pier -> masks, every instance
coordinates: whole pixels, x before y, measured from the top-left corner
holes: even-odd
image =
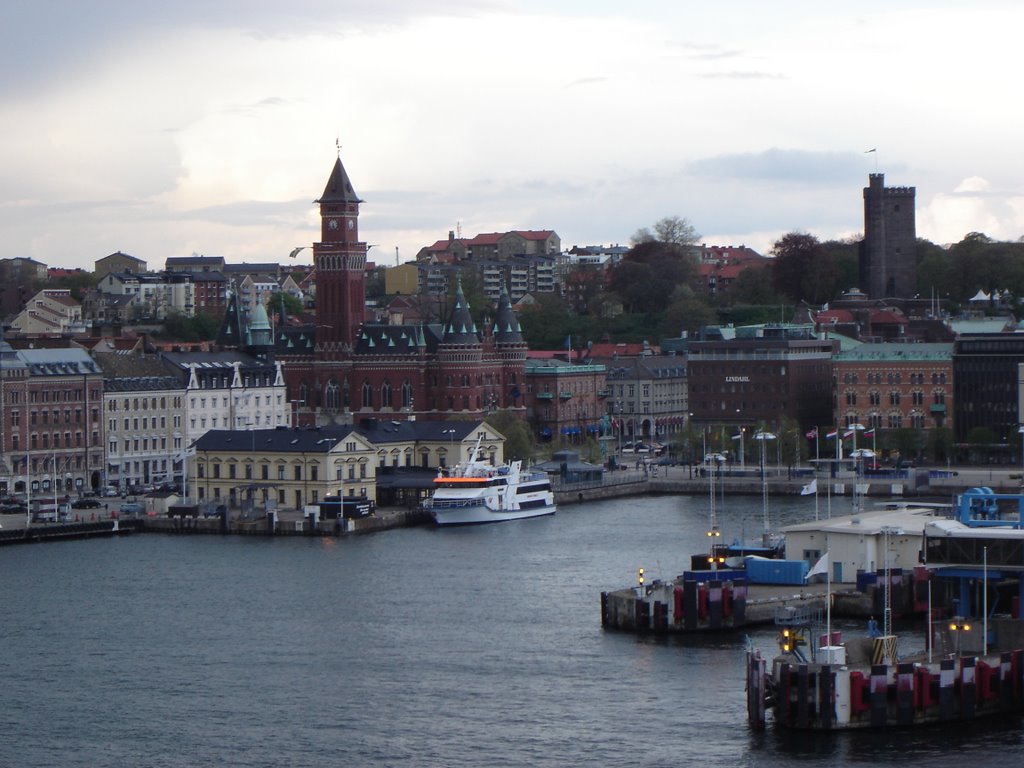
[[[226,520],[220,516],[164,516],[110,517],[54,523],[27,523],[23,515],[0,516],[0,545],[81,539],[139,533],[156,533],[190,535],[312,536],[341,536],[362,534],[429,523],[429,519],[423,511],[400,508],[378,508],[374,514],[364,518],[328,520],[317,519],[294,512],[251,518],[234,517]]]
[[[670,582],[660,582],[601,593],[601,619],[603,628],[646,634],[674,635],[703,631],[732,631],[751,626],[775,623],[778,616],[793,613],[805,614],[824,611],[826,606],[826,584],[788,585],[750,584],[740,575],[742,571],[690,573]],[[866,618],[877,610],[875,596],[857,590],[851,585],[832,585],[833,615]]]

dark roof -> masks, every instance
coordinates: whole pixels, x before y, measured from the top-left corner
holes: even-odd
[[[363,202],[356,193],[340,159],[340,154],[333,169],[323,193],[316,203],[340,202],[345,203],[359,203]]]
[[[198,256],[188,256],[186,257],[167,257],[165,260],[165,266],[175,265],[174,266],[186,265],[224,264],[224,257]]]
[[[297,325],[285,325],[279,322],[277,326],[274,344],[275,352],[280,355],[312,355],[315,350],[315,325],[311,324]]]
[[[519,321],[512,308],[504,280],[501,281],[501,290],[496,310],[493,331],[495,341],[500,344],[507,343],[520,343],[524,342]]]
[[[267,275],[272,277],[276,280],[280,269],[280,265],[274,262],[264,263],[245,263],[225,264],[222,271],[226,274],[259,275]]]
[[[189,273],[193,282],[195,283],[206,282],[226,282],[227,278],[219,271],[215,270],[203,271]]]
[[[198,351],[200,352],[163,352],[163,358],[168,361],[181,371],[187,371],[188,363],[195,363],[197,367],[197,373],[201,373],[205,370],[223,369],[230,370],[235,362],[239,362],[241,370],[252,369],[262,369],[273,368],[272,364],[265,363],[250,355],[235,351],[209,352]]]
[[[245,336],[238,304],[238,294],[233,294],[229,300],[217,339],[218,346],[226,348],[239,348],[245,343]]]
[[[445,327],[444,335],[442,342],[446,344],[478,344],[480,340],[476,327],[470,312],[470,307],[463,292],[460,278],[457,284],[455,303],[449,320]]]
[[[361,420],[354,430],[375,445],[381,445],[398,442],[448,441],[461,442],[480,429],[481,421],[405,421],[371,418]]]
[[[162,358],[114,352],[96,352],[93,357],[103,373],[106,388],[110,389],[115,381],[124,380],[129,381],[147,379],[165,379],[171,382],[166,388],[179,386],[177,378],[172,375],[172,370]],[[133,388],[129,386],[124,388]]]
[[[196,449],[200,451],[224,451],[235,450],[251,452],[254,448],[258,451],[269,453],[327,453],[354,430],[350,425],[314,428],[293,428],[253,430],[210,430],[196,441]]]
[[[360,355],[387,355],[414,354],[424,351],[431,353],[436,350],[439,339],[436,330],[430,326],[421,324],[390,325],[386,324],[363,324],[356,342],[354,353]]]

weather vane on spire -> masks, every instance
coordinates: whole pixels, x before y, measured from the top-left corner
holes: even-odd
[[[337,155],[340,159],[340,138],[336,136],[336,147]]]

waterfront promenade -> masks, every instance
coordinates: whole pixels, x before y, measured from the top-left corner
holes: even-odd
[[[314,523],[307,514],[293,510],[280,510],[275,514],[272,528],[266,514],[244,516],[231,509],[225,522],[219,517],[118,516],[125,530],[152,532],[257,535],[350,535],[430,523],[424,511],[407,508],[378,508],[372,516],[353,520],[319,520]],[[855,482],[863,494],[876,500],[896,497],[948,499],[970,487],[985,486],[1002,493],[1017,493],[1022,491],[1021,469],[1006,467],[979,467],[964,466],[940,468],[925,467],[858,478],[847,472],[829,480],[822,475],[817,477],[819,498],[830,492],[834,497],[852,496]],[[604,499],[657,495],[707,495],[709,487],[708,478],[700,475],[700,467],[673,466],[645,472],[632,469],[606,473],[601,482],[567,484],[553,481],[557,505],[562,506]],[[41,532],[32,538],[68,538],[76,526],[81,536],[94,535],[93,524],[104,524],[105,532],[112,533],[112,522],[121,502],[110,502],[105,508],[74,512],[66,524],[28,524],[25,515],[0,515],[0,542],[26,538],[13,533],[28,528]],[[767,489],[770,496],[797,496],[814,478],[810,469],[769,467],[766,473]],[[728,496],[760,496],[763,492],[762,478],[756,469],[727,471],[714,479],[716,490]],[[66,535],[56,534],[63,529]]]

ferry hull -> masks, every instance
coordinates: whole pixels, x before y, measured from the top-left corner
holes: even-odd
[[[544,516],[554,514],[556,510],[555,504],[536,508],[515,510],[495,510],[481,504],[472,506],[440,508],[430,508],[429,510],[436,523],[441,526],[481,524]]]

